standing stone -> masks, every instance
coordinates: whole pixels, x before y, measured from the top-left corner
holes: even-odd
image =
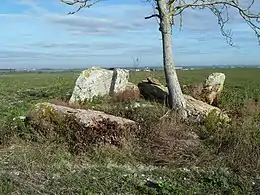
[[[113,73],[114,74],[113,77],[111,85],[112,86],[114,86],[114,88],[111,92],[117,93],[122,91],[125,90],[128,85],[129,75],[129,70],[123,69],[115,69]],[[115,81],[113,81],[114,78]]]
[[[223,87],[225,80],[225,74],[223,73],[213,73],[209,75],[205,82],[205,85],[211,86],[218,85],[222,85]]]
[[[216,105],[219,97],[221,93],[223,90],[225,79],[225,74],[221,73],[213,73],[209,75],[204,84],[204,86],[202,92],[202,96],[208,104],[212,105],[212,104]]]
[[[221,73],[213,73],[208,76],[204,83],[195,84],[185,85],[182,86],[182,90],[184,94],[186,94],[190,95],[196,99],[203,101],[211,105],[213,105],[217,106],[219,97],[220,97],[221,93],[223,90],[225,79],[225,74]]]
[[[91,68],[83,71],[78,78],[75,85],[74,90],[70,99],[70,103],[80,102],[81,101],[91,101],[96,96],[103,96],[108,95],[112,93],[116,93],[122,91],[127,87],[128,83],[129,76],[129,72],[128,70],[120,69],[109,70],[100,68],[98,67],[93,67]]]

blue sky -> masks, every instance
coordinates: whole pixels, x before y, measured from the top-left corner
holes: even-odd
[[[58,0],[6,0],[1,3],[0,10],[0,20],[1,26],[0,37],[0,68],[79,68],[93,66],[133,66],[133,58],[139,57],[141,65],[156,66],[162,66],[162,56],[160,34],[156,20],[145,20],[144,17],[153,13],[153,9],[151,4],[142,2],[142,0],[105,0],[89,9],[86,9],[74,15],[66,15],[69,11],[73,11],[76,7],[67,6],[63,4]],[[173,48],[175,63],[177,65],[213,65],[217,64],[226,65],[239,65],[243,64],[260,65],[260,47],[255,36],[253,31],[247,26],[234,10],[230,10],[231,19],[226,28],[233,30],[233,39],[237,47],[230,47],[220,32],[216,18],[209,10],[186,10],[183,17],[183,29],[179,32],[178,26],[174,27],[173,36]]]

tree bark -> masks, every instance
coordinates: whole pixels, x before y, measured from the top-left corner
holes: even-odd
[[[160,29],[162,37],[163,55],[164,70],[166,79],[167,87],[169,91],[168,103],[169,103],[170,108],[174,109],[181,112],[182,116],[186,118],[187,117],[186,106],[186,102],[183,95],[178,79],[176,71],[174,65],[172,47],[172,32],[171,17],[168,12],[166,0],[156,0],[158,8],[160,19]]]

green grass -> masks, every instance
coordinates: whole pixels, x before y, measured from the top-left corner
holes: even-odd
[[[174,169],[138,165],[134,163],[130,164],[126,162],[122,163],[118,163],[115,159],[101,157],[106,161],[95,161],[95,165],[92,160],[97,160],[97,157],[89,155],[78,157],[71,154],[62,146],[50,144],[44,147],[38,145],[19,142],[19,145],[14,145],[10,148],[1,151],[2,160],[0,164],[2,168],[0,178],[0,194],[9,194],[17,192],[20,194],[119,194],[193,194],[197,193],[202,194],[249,194],[252,192],[251,183],[238,177],[233,175],[228,170],[215,168],[211,169],[206,168],[204,169],[194,167]],[[107,155],[107,151],[103,153]]]
[[[27,113],[29,108],[37,102],[48,101],[52,99],[68,98],[73,89],[75,81],[79,73],[77,72],[56,72],[54,73],[43,73],[39,74],[35,73],[24,73],[20,74],[16,73],[9,73],[4,76],[0,76],[0,104],[1,108],[0,119],[5,120],[4,117],[12,115],[23,115]],[[226,80],[224,94],[222,98],[222,108],[232,108],[241,103],[246,99],[250,98],[254,99],[258,99],[260,94],[260,76],[259,78],[260,69],[219,69],[215,70],[209,69],[204,70],[182,71],[178,71],[178,74],[181,84],[194,83],[203,82],[210,73],[217,71],[225,73],[227,77]],[[153,74],[163,83],[165,83],[162,70],[157,72],[138,72],[130,74],[130,81],[137,83],[145,79],[147,75]]]
[[[137,149],[135,152],[108,148],[102,148],[78,155],[69,152],[68,146],[63,143],[50,142],[45,140],[30,141],[30,131],[20,123],[12,120],[17,116],[26,115],[32,106],[39,102],[50,101],[54,99],[60,99],[65,100],[69,98],[79,72],[17,73],[3,73],[0,77],[0,181],[0,194],[256,194],[260,191],[259,173],[260,156],[259,152],[260,140],[260,129],[258,125],[260,121],[258,110],[259,104],[254,105],[244,104],[245,100],[259,100],[260,88],[260,69],[204,69],[206,70],[177,71],[181,84],[187,84],[203,82],[208,75],[213,72],[222,72],[226,74],[225,88],[220,103],[221,108],[230,112],[239,118],[232,125],[215,126],[215,119],[208,119],[207,123],[199,127],[193,127],[176,125],[176,129],[188,128],[197,129],[204,146],[199,154],[184,153],[188,156],[176,160],[176,156],[172,155],[176,150],[160,143],[152,136],[157,124],[153,122],[165,113],[165,109],[159,106],[155,107],[157,110],[146,111],[139,110],[135,112],[130,111],[126,112],[123,108],[128,103],[117,103],[115,109],[107,109],[108,101],[99,99],[93,104],[85,105],[90,107],[94,106],[98,109],[104,110],[110,113],[133,119],[139,122],[145,119],[146,123],[142,122],[143,128],[148,130],[139,135],[144,138],[143,144],[153,142],[153,148]],[[151,74],[155,75],[161,82],[165,82],[162,70],[155,72],[135,72],[130,74],[130,81],[137,84]],[[173,163],[158,167],[154,161],[158,158],[166,158]],[[166,123],[161,131],[166,133],[168,139],[170,135]],[[167,150],[168,154],[154,149],[155,146]]]

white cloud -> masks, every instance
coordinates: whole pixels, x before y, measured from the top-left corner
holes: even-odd
[[[20,4],[27,7],[26,12],[15,14],[0,14],[0,19],[10,22],[6,26],[12,26],[11,30],[15,29],[15,26],[19,21],[24,28],[20,29],[15,32],[6,33],[2,47],[2,52],[0,55],[0,62],[9,59],[15,63],[19,63],[26,64],[26,60],[31,63],[44,64],[48,60],[57,65],[65,63],[93,64],[95,62],[100,64],[115,63],[121,64],[132,63],[132,56],[140,56],[145,64],[161,63],[161,45],[160,34],[158,30],[158,25],[154,19],[145,21],[144,17],[154,12],[150,4],[116,4],[112,5],[104,3],[99,4],[90,9],[83,10],[75,15],[65,15],[76,7],[65,7],[56,0],[47,5],[46,1],[28,0],[19,0]],[[208,10],[187,10],[183,16],[183,29],[180,33],[176,28],[173,35],[175,60],[179,63],[187,62],[191,63],[189,58],[196,55],[200,56],[202,61],[209,61],[208,55],[218,54],[219,56],[234,52],[227,44],[224,37],[221,35],[219,26],[216,17]],[[231,10],[231,19],[227,27],[234,29],[234,41],[239,45],[249,48],[256,44],[252,31],[242,22],[237,13]],[[10,34],[17,37],[18,41],[12,40]],[[12,23],[15,19],[17,23]]]

